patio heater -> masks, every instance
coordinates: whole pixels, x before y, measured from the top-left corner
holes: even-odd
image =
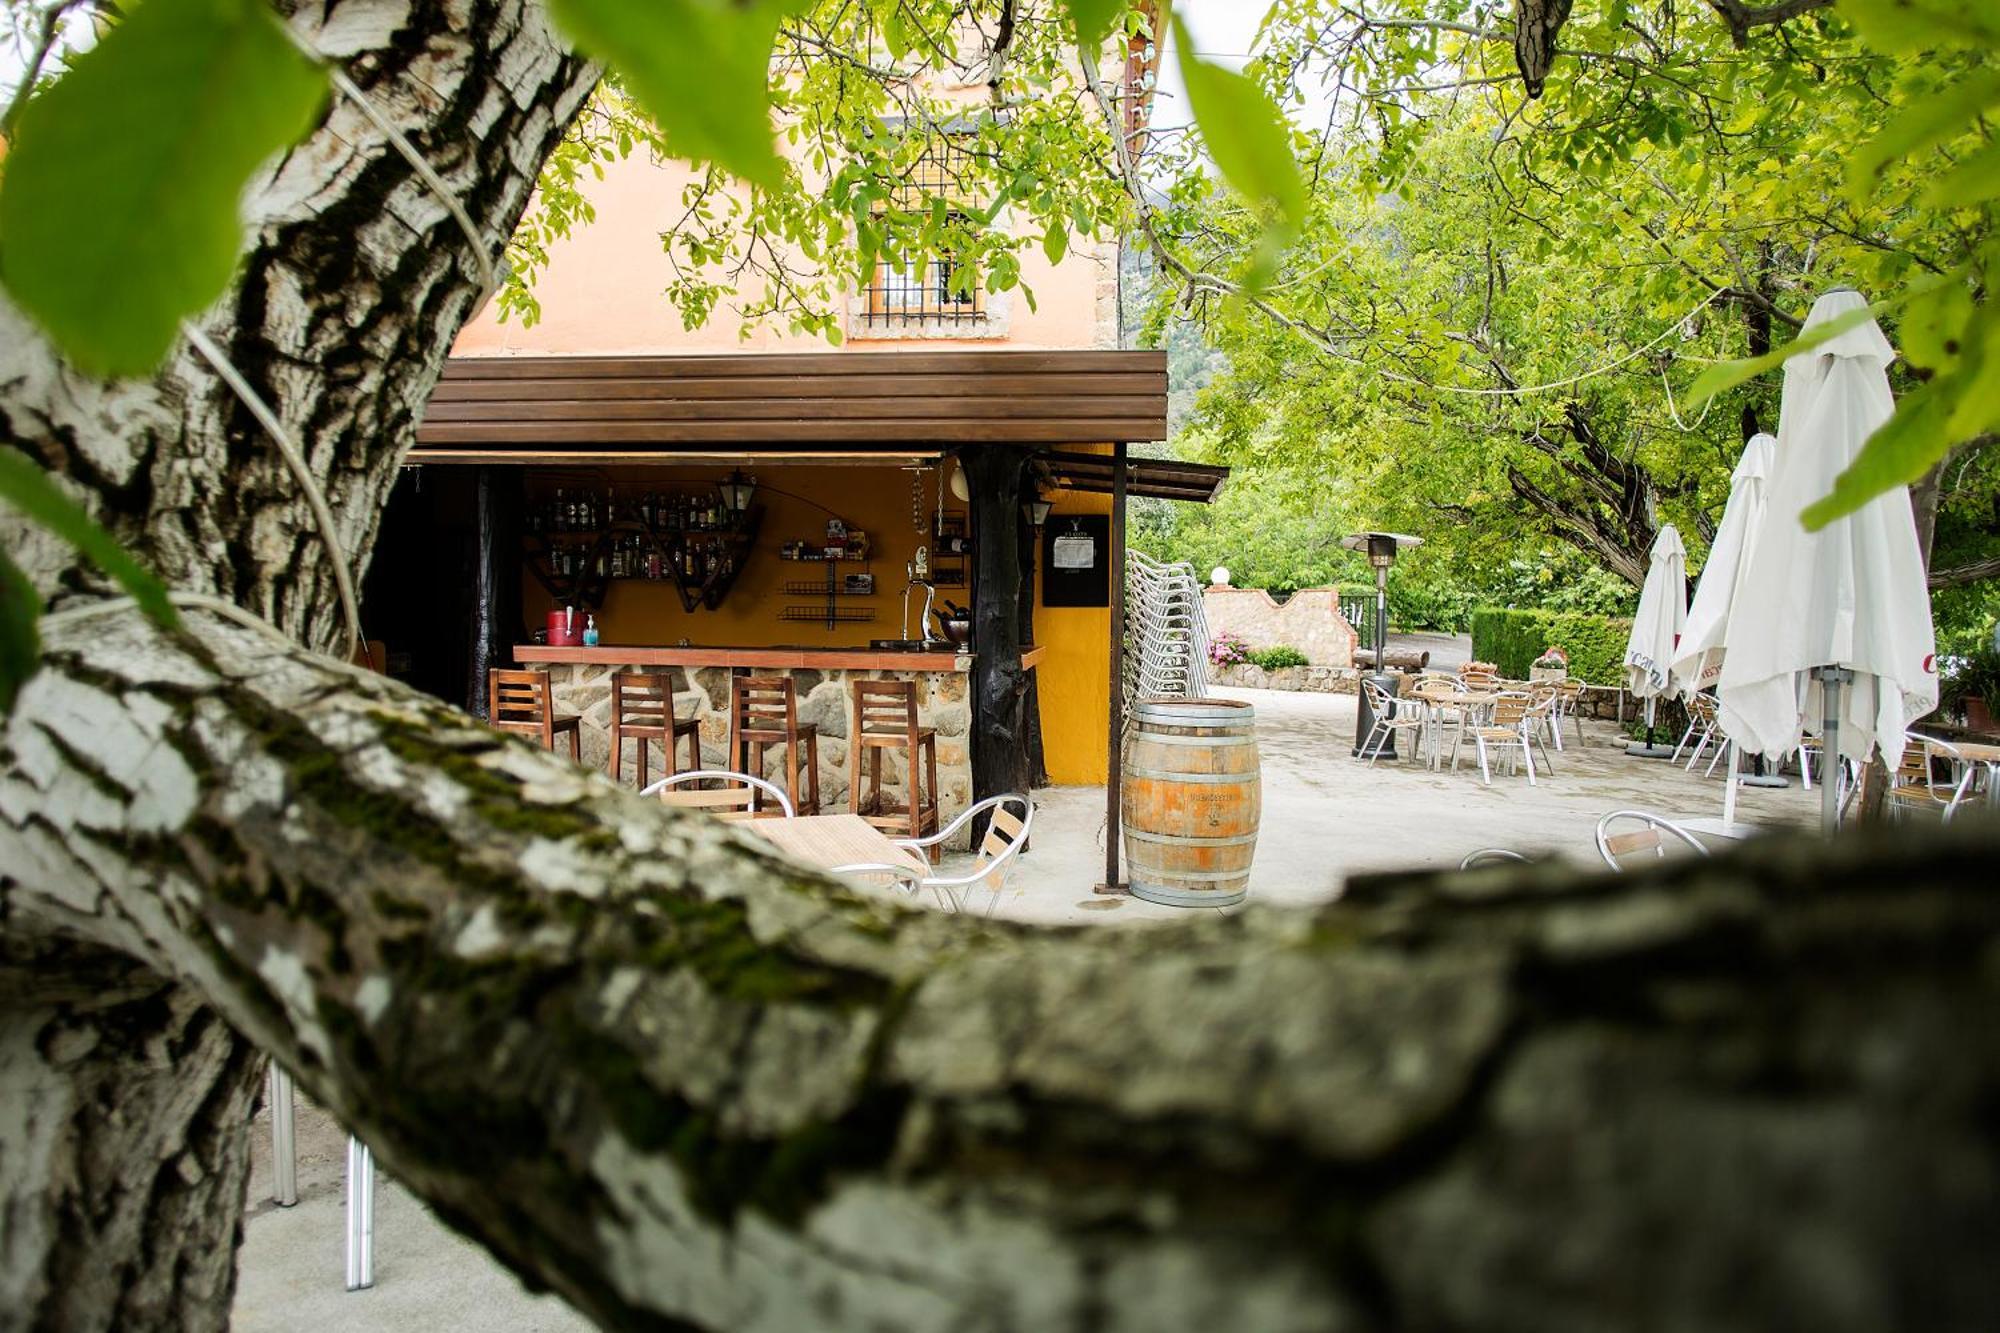
[[[1387,608],[1387,578],[1401,548],[1421,546],[1423,539],[1410,535],[1379,532],[1361,532],[1342,538],[1342,547],[1365,552],[1376,577],[1376,606],[1374,620],[1374,668],[1364,678],[1372,681],[1391,697],[1399,693],[1400,677],[1387,669],[1386,660]],[[1366,692],[1357,687],[1357,729],[1353,754],[1358,758],[1397,758],[1393,733],[1381,738],[1374,749],[1365,753],[1363,748],[1374,725],[1373,711]]]

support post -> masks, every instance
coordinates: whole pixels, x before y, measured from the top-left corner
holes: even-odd
[[[970,576],[973,614],[970,736],[974,801],[1010,792],[1027,792],[1031,785],[1027,727],[1028,681],[1021,665],[1022,583],[1018,539],[1020,495],[1027,461],[1020,450],[998,445],[973,445],[958,455],[969,486],[973,569]],[[983,826],[972,828],[973,846],[983,834]]]
[[[1123,730],[1123,683],[1122,678],[1126,609],[1126,577],[1125,560],[1128,472],[1127,445],[1121,441],[1113,446],[1113,488],[1109,544],[1110,578],[1110,613],[1108,687],[1106,843],[1105,881],[1097,888],[1104,893],[1123,892],[1120,863],[1122,774],[1121,753]]]
[[[294,1085],[290,1074],[273,1060],[267,1074],[267,1097],[271,1122],[274,1188],[273,1200],[279,1207],[291,1207],[297,1203],[297,1170]]]
[[[488,714],[488,670],[494,667],[512,667],[511,645],[520,636],[520,576],[523,497],[517,469],[481,465],[474,478],[475,531],[473,621],[467,666],[466,697],[469,712],[484,719]]]

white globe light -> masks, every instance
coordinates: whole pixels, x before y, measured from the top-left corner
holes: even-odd
[[[1211,572],[1210,581],[1212,586],[1229,586],[1231,579],[1231,572],[1227,567],[1217,566]]]

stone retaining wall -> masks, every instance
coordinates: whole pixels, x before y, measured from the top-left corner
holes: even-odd
[[[1203,605],[1211,637],[1227,633],[1237,634],[1255,649],[1289,645],[1304,653],[1314,666],[1352,667],[1357,635],[1339,611],[1337,588],[1301,589],[1280,605],[1264,590],[1211,585],[1203,591]]]
[[[1229,666],[1210,666],[1209,679],[1212,684],[1237,688],[1269,689],[1302,692],[1355,694],[1360,673],[1356,668],[1311,665],[1270,670],[1247,663]]]
[[[789,672],[799,696],[799,722],[817,726],[822,813],[848,810],[847,738],[852,714],[851,681],[858,679],[895,679],[913,677],[918,681],[919,724],[935,728],[940,800],[940,828],[971,803],[972,781],[969,750],[970,707],[967,674],[958,672],[899,673],[891,671],[797,670]],[[580,716],[583,762],[603,769],[608,767],[611,677],[618,667],[593,664],[560,664],[550,667],[555,712]],[[676,718],[697,720],[703,767],[733,768],[728,755],[728,719],[732,669],[724,667],[680,668],[662,668],[674,678]],[[900,749],[883,753],[884,780],[899,803],[904,789],[904,766]],[[626,739],[620,780],[637,786],[637,742]],[[784,785],[783,746],[773,746],[768,753],[764,776]],[[648,761],[649,781],[665,776],[658,743],[651,743]],[[684,739],[678,767],[686,768]]]

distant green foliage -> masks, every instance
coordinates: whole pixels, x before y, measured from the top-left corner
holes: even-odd
[[[1248,655],[1250,662],[1265,670],[1270,671],[1309,665],[1309,659],[1302,651],[1287,645],[1278,645],[1251,651]]]
[[[1594,684],[1614,684],[1620,679],[1625,648],[1631,632],[1631,620],[1580,613],[1486,607],[1472,615],[1473,657],[1494,663],[1504,677],[1526,678],[1535,659],[1554,646],[1568,653],[1570,677]]]

